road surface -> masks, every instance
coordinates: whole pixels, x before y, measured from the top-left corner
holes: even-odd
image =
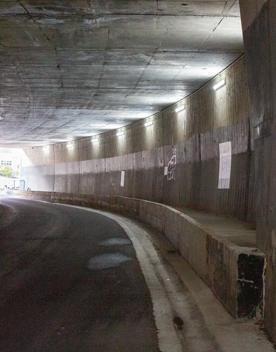
[[[71,207],[19,199],[2,199],[3,204],[13,208],[17,215],[11,221],[0,229],[0,352],[7,352],[155,352],[159,351],[156,328],[153,316],[150,295],[140,268],[131,242],[122,228],[115,222],[101,215]]]

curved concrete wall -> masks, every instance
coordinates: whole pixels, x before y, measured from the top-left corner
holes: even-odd
[[[276,136],[276,34],[276,4],[275,0],[254,0],[254,4],[248,0],[240,0],[243,31],[245,49],[248,60],[248,71],[250,95],[252,104],[250,104],[250,116],[255,129],[254,137],[255,153],[256,194],[257,204],[256,209],[257,217],[257,240],[258,246],[267,254],[267,277],[266,288],[265,325],[272,339],[276,343],[276,227]]]
[[[184,103],[187,109],[176,114],[174,105],[154,116],[152,126],[145,127],[143,119],[128,125],[123,136],[116,136],[116,130],[101,134],[99,142],[91,142],[90,138],[77,139],[69,150],[64,142],[50,146],[50,153],[45,153],[41,147],[25,149],[34,166],[26,168],[24,174],[28,185],[32,190],[81,194],[110,195],[120,195],[156,201],[180,207],[185,206],[236,216],[241,219],[254,220],[254,203],[251,197],[253,195],[254,179],[251,169],[250,132],[248,91],[245,59],[243,57],[195,93],[178,104]],[[230,189],[218,189],[219,161],[219,143],[232,141],[232,164]],[[226,85],[217,91],[213,89],[214,84],[223,78],[226,80]],[[164,175],[170,161],[176,162],[170,175]],[[125,184],[121,186],[121,171],[125,171]]]

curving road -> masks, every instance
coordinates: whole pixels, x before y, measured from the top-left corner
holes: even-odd
[[[115,222],[101,215],[75,208],[52,204],[12,198],[1,200],[1,203],[12,208],[17,214],[4,226],[0,224],[0,352],[121,352],[159,352],[156,329],[153,317],[150,295],[136,257],[133,246],[122,228]]]

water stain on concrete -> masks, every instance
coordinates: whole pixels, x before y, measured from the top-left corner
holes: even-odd
[[[128,262],[132,260],[133,259],[123,254],[116,252],[118,253],[111,253],[99,255],[91,258],[88,263],[88,268],[91,270],[97,270],[108,269],[112,268],[117,267],[126,262]]]
[[[108,246],[125,245],[131,245],[131,241],[127,239],[121,238],[111,238],[107,240],[101,242],[100,245],[104,246]]]

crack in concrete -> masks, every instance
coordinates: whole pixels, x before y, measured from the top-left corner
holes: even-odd
[[[152,61],[154,56],[158,50],[158,48],[154,50],[149,60],[144,67],[144,68],[141,74],[138,78],[135,85],[131,90],[130,93],[129,93],[124,97],[126,98],[132,94],[133,94],[133,93],[137,88],[141,81],[144,75],[146,70],[150,65]]]
[[[239,0],[227,0],[225,4],[223,9],[222,14],[225,17],[231,17],[229,14],[229,13],[233,8],[237,2]],[[237,17],[238,16],[234,16],[232,17]]]
[[[225,17],[221,18],[221,19],[215,26],[212,30],[212,32],[215,32],[222,22],[223,22],[224,18]]]
[[[23,8],[27,15],[30,19],[39,29],[39,30],[42,34],[53,49],[56,57],[57,64],[56,66],[57,68],[60,72],[60,87],[62,88],[64,87],[59,60],[58,58],[57,47],[54,45],[53,44],[49,36],[45,33],[41,27],[41,25],[35,20],[33,16],[29,11],[25,5],[23,4],[21,0],[17,0],[18,4]]]

